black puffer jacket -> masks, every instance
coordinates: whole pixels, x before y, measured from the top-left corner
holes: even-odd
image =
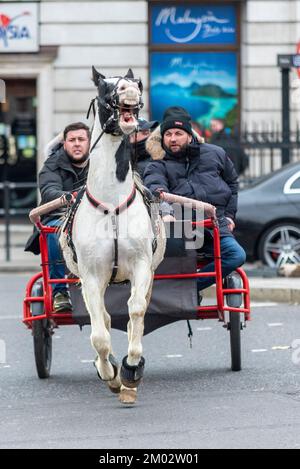
[[[228,222],[225,217],[229,217],[234,220],[237,209],[238,177],[232,162],[222,148],[214,145],[193,143],[187,147],[186,151],[175,154],[167,151],[163,159],[150,162],[146,168],[144,175],[144,184],[153,192],[158,189],[162,189],[166,191],[177,195],[184,196],[212,204],[216,207],[219,221],[221,236],[230,236],[232,235],[228,228]]]
[[[83,170],[77,172],[62,147],[55,152],[56,153],[48,158],[39,174],[39,187],[41,195],[41,203],[44,204],[62,196],[66,192],[70,192],[77,191],[81,186],[85,184],[87,176],[88,169],[87,165]],[[59,212],[51,213],[51,218],[55,218],[56,216],[60,216],[63,212]]]
[[[44,204],[62,196],[64,193],[77,191],[86,181],[88,170],[88,164],[84,169],[76,171],[74,167],[65,152],[62,146],[59,146],[54,153],[49,156],[45,162],[43,167],[39,174],[39,187],[41,194],[41,204]],[[28,240],[25,247],[25,251],[33,252],[35,254],[39,254],[39,234],[35,228],[33,235]],[[49,214],[42,218],[43,223],[45,224],[53,219],[59,218],[64,214],[66,209],[61,209],[61,210],[49,213]]]

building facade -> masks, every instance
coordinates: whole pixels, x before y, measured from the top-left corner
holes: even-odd
[[[187,56],[192,68],[191,76],[204,73],[195,66],[199,53],[208,54],[215,59],[219,53],[225,65],[220,72],[225,76],[229,69],[229,60],[234,59],[236,85],[235,90],[221,94],[219,85],[214,87],[215,97],[235,99],[235,115],[237,125],[245,124],[249,127],[263,123],[281,125],[281,73],[277,65],[277,54],[295,54],[300,36],[300,0],[231,0],[151,1],[139,0],[54,1],[13,2],[20,7],[20,18],[33,2],[37,5],[37,24],[36,41],[31,50],[16,50],[10,47],[16,43],[18,34],[26,36],[26,28],[20,24],[9,30],[8,24],[12,17],[5,9],[11,2],[0,2],[0,78],[8,83],[9,98],[14,93],[22,98],[22,93],[32,98],[31,117],[35,122],[28,134],[36,132],[37,142],[37,168],[43,162],[43,149],[49,140],[71,122],[84,120],[90,101],[95,95],[95,89],[91,79],[92,64],[105,75],[123,75],[129,67],[143,80],[145,106],[143,110],[144,117],[153,117],[155,96],[154,89],[163,55],[173,60],[172,64],[184,66],[184,60]],[[203,43],[196,38],[199,25],[199,8],[206,9],[207,32],[213,33],[213,28],[207,17],[212,14],[220,19],[218,7],[234,9],[234,26],[223,29],[223,33],[235,33],[234,40],[227,45],[214,40],[206,39]],[[291,122],[294,129],[299,118],[300,99],[298,74],[295,68],[291,73]],[[157,25],[168,27],[168,20],[173,29],[169,28],[169,43],[162,38],[154,39],[154,18]],[[167,9],[170,15],[159,22],[155,12],[157,7]],[[2,104],[0,123],[5,120],[5,113],[13,113],[12,105]],[[207,89],[193,89],[191,94],[204,93],[207,107]],[[30,126],[30,118],[26,123],[17,121],[16,127],[21,129]],[[216,77],[219,72],[215,61],[213,66]],[[180,31],[184,22],[187,32]],[[165,71],[165,76],[171,76],[170,71]],[[11,128],[13,122],[5,122]]]

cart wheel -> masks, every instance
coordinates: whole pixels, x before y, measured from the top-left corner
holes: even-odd
[[[50,374],[52,355],[52,338],[51,329],[49,325],[49,321],[45,320],[36,320],[38,321],[33,321],[32,325],[34,348],[34,352],[38,378],[43,379],[49,378]]]
[[[228,326],[230,331],[231,356],[231,360],[232,366],[231,364],[232,371],[236,372],[241,371],[242,367],[241,360],[241,326],[240,313],[230,312],[230,321]]]

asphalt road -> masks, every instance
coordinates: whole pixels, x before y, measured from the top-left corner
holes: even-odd
[[[0,448],[91,448],[104,449],[153,448],[184,449],[221,448],[300,448],[300,306],[273,304],[253,307],[253,320],[243,332],[243,372],[235,373],[230,371],[229,333],[216,321],[192,322],[194,334],[193,349],[189,348],[186,323],[182,322],[165,327],[144,338],[144,355],[146,359],[145,379],[139,390],[138,401],[133,408],[123,407],[116,398],[97,377],[91,362],[95,356],[89,341],[90,328],[86,326],[81,333],[77,326],[62,327],[54,334],[52,374],[50,380],[39,380],[36,375],[31,334],[21,323],[22,301],[27,275],[0,275],[0,347],[2,354],[0,369]],[[123,332],[113,331],[113,342],[116,355],[120,358],[126,354],[127,338]],[[4,345],[6,350],[5,361],[3,353]]]

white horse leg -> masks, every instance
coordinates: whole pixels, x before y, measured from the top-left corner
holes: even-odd
[[[108,314],[105,308],[104,299],[104,295],[106,288],[106,284],[90,276],[88,278],[82,279],[82,289],[83,295],[91,320],[91,343],[98,356],[95,363],[98,372],[102,379],[106,381],[113,381],[115,378],[115,371],[109,359],[111,352],[111,337],[108,329],[109,323],[107,319]]]
[[[141,341],[144,330],[144,317],[149,301],[149,291],[152,286],[153,276],[152,272],[147,263],[143,262],[136,267],[133,278],[131,280],[131,295],[128,303],[130,322],[128,329],[130,331],[129,340],[128,355],[127,362],[129,366],[138,366],[142,355],[142,345]]]
[[[130,387],[124,386],[122,383],[119,399],[124,404],[134,404],[136,400],[137,394],[137,387],[132,387],[132,384]],[[134,329],[134,325],[132,320],[130,318],[127,325],[128,337],[129,345],[135,340]],[[150,285],[149,285],[145,300],[146,300],[146,310],[148,306],[151,298],[153,282],[153,276],[151,273]],[[143,331],[144,321],[144,314],[143,317],[142,331]],[[138,363],[140,362],[140,358],[137,358],[136,361]],[[129,360],[127,357],[127,362],[129,365]],[[142,349],[140,353],[142,354]],[[129,358],[129,353],[128,356]]]
[[[118,368],[118,373],[115,379],[107,382],[108,386],[112,393],[119,394],[121,388],[120,371],[119,366]],[[104,317],[105,325],[107,330],[111,335],[111,317],[105,308],[104,313]],[[110,354],[109,355],[114,357],[113,349],[111,344]]]
[[[134,276],[131,280],[131,295],[128,303],[130,322],[129,330],[130,330],[128,353],[127,362],[129,366],[138,366],[142,355],[142,344],[141,340],[144,332],[144,317],[149,301],[149,291],[152,287],[153,275],[152,270],[146,262],[138,264],[134,272]]]

